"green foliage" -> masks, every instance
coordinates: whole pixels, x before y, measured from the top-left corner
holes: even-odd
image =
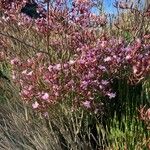
[[[141,150],[146,150],[148,145],[150,141],[150,132],[148,131],[147,130],[146,126],[137,118],[133,117],[132,119],[129,117],[123,117],[121,121],[121,123],[119,123],[116,117],[112,120],[111,125],[111,127],[108,136],[110,146],[108,147],[118,150],[130,149],[132,150],[136,149]]]

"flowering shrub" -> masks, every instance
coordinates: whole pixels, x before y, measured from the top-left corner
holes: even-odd
[[[135,84],[139,82],[147,76],[150,70],[150,56],[149,52],[144,49],[138,48],[138,43],[136,40],[131,46],[123,47],[118,42],[118,40],[112,39],[108,41],[98,40],[93,47],[84,46],[77,50],[81,53],[74,59],[70,59],[69,61],[58,63],[53,64],[44,62],[45,54],[39,53],[34,57],[23,61],[16,58],[10,61],[13,66],[13,77],[16,82],[21,86],[21,91],[20,93],[23,99],[29,101],[33,101],[34,99],[33,106],[34,108],[45,109],[50,105],[57,102],[61,101],[68,97],[70,94],[77,104],[82,104],[87,108],[93,107],[96,101],[100,102],[100,97],[107,96],[111,99],[115,97],[115,91],[112,90],[109,84],[113,82],[113,78],[124,78],[128,79],[133,80]]]
[[[22,26],[29,27],[32,20],[33,24],[32,28],[38,33],[47,36],[47,49],[43,52],[36,52],[36,54],[24,59],[18,55],[9,56],[12,65],[13,75],[12,77],[18,86],[20,86],[20,94],[23,99],[28,102],[31,102],[33,108],[41,111],[45,111],[51,105],[67,99],[71,99],[74,105],[81,106],[88,108],[95,109],[96,104],[101,102],[102,97],[107,97],[110,99],[114,98],[117,94],[112,89],[110,85],[112,84],[114,78],[125,78],[135,84],[148,77],[150,69],[150,53],[149,51],[150,47],[147,36],[143,38],[136,38],[130,42],[125,39],[111,36],[104,33],[100,29],[106,28],[108,20],[106,14],[98,15],[91,13],[91,8],[95,6],[90,0],[81,1],[77,0],[73,1],[71,7],[65,4],[68,2],[64,0],[62,1],[58,0],[51,5],[50,4],[45,17],[39,18],[35,20],[19,12],[21,6],[25,4],[25,1],[20,1],[19,3],[11,2],[7,8],[2,5],[1,6],[4,10],[4,17],[1,19],[6,22],[9,21],[18,23],[18,26]],[[129,7],[120,2],[119,7],[124,9]],[[43,5],[39,5],[40,8]]]

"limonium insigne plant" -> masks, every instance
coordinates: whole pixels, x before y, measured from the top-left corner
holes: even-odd
[[[52,4],[49,4],[49,10],[45,17],[42,17],[35,20],[19,12],[22,6],[25,5],[25,1],[21,1],[17,3],[13,2],[6,5],[1,5],[4,11],[3,21],[7,22],[11,21],[19,24],[19,26],[29,26],[32,20],[33,24],[32,28],[41,34],[45,35],[50,34],[51,38],[48,43],[49,44],[47,49],[41,52],[37,52],[31,57],[23,60],[19,55],[9,56],[10,61],[12,65],[13,75],[13,79],[20,87],[20,94],[23,99],[31,103],[33,108],[41,111],[45,111],[51,105],[59,102],[71,97],[74,105],[87,107],[95,110],[96,104],[101,102],[101,98],[106,96],[110,99],[114,98],[117,94],[112,89],[110,85],[112,84],[114,78],[124,78],[132,80],[136,83],[148,76],[150,64],[149,59],[150,56],[149,51],[149,43],[145,40],[138,38],[129,43],[125,39],[112,37],[96,29],[106,27],[107,23],[107,18],[105,14],[100,15],[96,15],[91,12],[91,10],[96,4],[89,0],[82,1],[78,0],[73,1],[71,7],[67,5],[67,1],[57,1]],[[125,9],[128,5],[124,6],[120,2],[118,6]],[[41,9],[41,5],[39,3],[39,9]]]
[[[35,19],[21,12],[21,9],[25,6],[28,1],[24,0],[17,1],[13,0],[1,0],[0,5],[0,49],[0,64],[4,61],[9,66],[12,71],[12,80],[19,89],[19,94],[23,101],[27,103],[35,110],[42,112],[46,121],[46,125],[41,120],[42,129],[36,127],[30,135],[30,116],[25,108],[25,118],[21,117],[18,119],[23,118],[21,127],[27,124],[27,136],[24,141],[26,145],[40,149],[44,147],[49,148],[53,145],[53,149],[60,149],[62,142],[64,147],[82,149],[86,149],[86,143],[89,141],[88,145],[93,144],[90,148],[101,149],[98,143],[104,147],[111,146],[107,149],[136,149],[145,148],[149,140],[146,132],[149,127],[149,109],[140,109],[140,118],[146,125],[146,130],[144,130],[142,125],[133,112],[134,106],[129,102],[126,115],[122,116],[122,111],[121,107],[115,108],[111,106],[121,117],[107,116],[109,123],[106,125],[98,115],[105,115],[105,110],[102,102],[106,102],[106,107],[109,102],[117,100],[122,101],[136,101],[140,100],[142,94],[132,93],[121,94],[127,90],[126,83],[135,85],[149,78],[150,64],[150,45],[149,41],[150,37],[149,30],[149,8],[144,11],[138,10],[138,8],[131,3],[121,1],[115,2],[115,7],[126,11],[118,17],[114,21],[110,22],[108,17],[105,13],[95,14],[90,11],[98,5],[99,1],[87,0],[74,0],[70,2],[69,0],[45,1],[38,2],[36,10],[42,15]],[[13,147],[18,146],[23,146],[22,141],[17,142],[19,137],[24,138],[21,133],[22,129],[9,138],[19,124],[15,120],[15,125],[9,133],[9,137],[2,136],[3,141],[13,141]],[[61,112],[62,102],[71,104],[72,107],[67,110],[63,109]],[[96,122],[87,111],[82,112],[84,109],[97,114]],[[125,80],[124,84],[116,85],[117,89],[113,88],[116,79],[120,82]],[[8,133],[9,121],[7,120],[5,124],[6,129],[5,133]],[[36,133],[40,133],[38,138],[33,134],[37,129]],[[54,108],[54,117],[50,116]],[[34,119],[39,123],[37,115]],[[51,138],[55,137],[54,144]],[[30,143],[26,142],[26,138],[29,139]],[[17,116],[20,114],[17,109]],[[136,139],[133,145],[134,136]],[[138,143],[141,137],[142,142]],[[112,28],[109,27],[112,22]],[[104,124],[105,131],[102,124]],[[131,91],[135,92],[135,89]]]

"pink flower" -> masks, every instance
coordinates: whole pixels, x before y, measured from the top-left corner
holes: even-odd
[[[54,66],[54,70],[55,69],[58,71],[62,70],[61,69],[61,64],[57,64]]]
[[[57,92],[56,91],[54,95],[57,97],[59,96],[59,93]]]
[[[28,59],[27,62],[27,66],[30,67],[34,64],[34,61],[32,59]]]
[[[64,69],[66,69],[70,66],[66,63],[64,64],[63,65]]]
[[[22,70],[22,74],[27,74],[27,69],[23,71]]]
[[[28,90],[24,89],[21,91],[21,95],[24,96],[28,96],[30,94]]]
[[[107,80],[103,80],[100,82],[104,85],[107,85],[109,82]]]
[[[39,106],[39,104],[36,100],[36,102],[32,104],[33,109],[37,109]]]
[[[132,69],[133,69],[133,73],[136,74],[137,72],[138,71],[136,66],[133,66]]]
[[[80,88],[81,87],[83,89],[87,89],[87,87],[89,83],[89,81],[82,81],[81,84]]]
[[[53,68],[53,66],[51,65],[49,65],[48,70],[51,72]]]
[[[91,102],[87,100],[84,102],[82,102],[83,106],[87,108],[91,108]]]
[[[109,96],[109,99],[115,98],[116,97],[116,93],[107,93],[107,96]]]
[[[48,100],[49,98],[49,94],[48,93],[44,93],[44,94],[41,98],[44,100]]]
[[[104,62],[106,62],[111,61],[111,57],[106,57],[104,60]]]
[[[78,61],[79,64],[84,64],[86,61],[82,59],[81,59],[79,60]]]
[[[34,87],[31,85],[27,86],[25,86],[23,90],[22,88],[21,95],[22,97],[27,98],[31,98],[33,95],[33,91],[32,91]]]
[[[76,62],[74,60],[70,60],[69,63],[71,65],[72,65]]]
[[[103,71],[106,71],[107,70],[105,66],[100,65],[97,67]]]
[[[101,44],[100,44],[102,48],[105,48],[107,45],[107,41],[102,41]]]
[[[43,53],[40,52],[36,54],[38,60],[42,59],[43,57]]]
[[[22,70],[22,74],[29,76],[32,76],[33,75],[33,71],[31,71],[27,73],[27,69],[23,71]]]
[[[15,58],[11,60],[11,64],[14,65],[16,65],[20,63],[20,60],[17,58]]]
[[[126,61],[127,60],[131,59],[131,55],[127,55],[126,57]]]
[[[31,76],[33,75],[33,71],[31,71],[26,75]]]

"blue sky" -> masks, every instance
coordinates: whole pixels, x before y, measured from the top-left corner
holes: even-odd
[[[104,5],[106,13],[115,14],[117,13],[117,9],[112,5],[114,4],[116,0],[102,0],[104,1]],[[134,0],[133,5],[136,4],[140,3],[141,4],[137,7],[142,8],[143,8],[145,4],[145,2],[147,1],[143,0],[138,1],[140,0]],[[125,2],[126,0],[123,1]],[[130,2],[129,0],[127,1]]]
[[[103,0],[104,9],[106,13],[115,14],[117,12],[115,6],[114,8],[113,3],[117,0]],[[92,12],[97,14],[97,10],[96,9],[92,9]],[[69,0],[70,2],[67,4],[71,5],[71,1],[72,0]]]
[[[112,14],[116,13],[116,9],[113,5],[113,3],[116,1],[114,0],[104,0],[104,4],[105,10],[106,12]]]
[[[115,14],[117,12],[115,6],[114,8],[113,3],[116,1],[114,0],[103,0],[104,9],[106,13],[113,14]],[[97,10],[96,9],[92,9],[92,12],[97,13]]]
[[[114,1],[121,1],[119,0],[103,0],[104,11],[108,14],[116,14],[117,13],[117,9],[112,5],[116,2]],[[92,9],[92,12],[97,14],[97,10],[96,9]],[[141,0],[141,4],[144,4],[144,1],[146,0]],[[134,0],[134,4],[135,3],[140,0]],[[70,5],[71,5],[71,1],[73,0],[68,0],[70,1],[69,4]],[[127,0],[123,0],[125,1]]]

